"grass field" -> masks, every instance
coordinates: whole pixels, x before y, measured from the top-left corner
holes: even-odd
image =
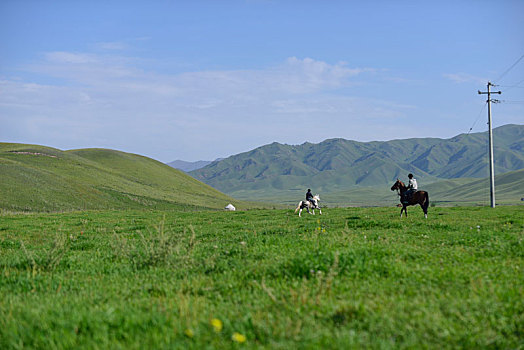
[[[54,214],[0,214],[0,349],[41,348],[158,349],[249,348],[286,349],[328,348],[488,348],[523,349],[524,342],[524,206],[507,206],[494,209],[483,207],[431,208],[425,221],[420,208],[410,208],[410,218],[399,219],[399,208],[346,208],[326,209],[323,215],[297,217],[289,210],[258,210],[234,212],[211,211],[191,212],[155,211],[91,211]]]

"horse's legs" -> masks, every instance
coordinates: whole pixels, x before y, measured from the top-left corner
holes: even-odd
[[[322,214],[320,207],[318,208],[319,210],[319,215],[323,215]]]
[[[403,205],[403,206],[400,213],[400,214],[401,219],[404,211],[405,213],[407,218],[407,209],[405,205]]]
[[[429,195],[426,191],[425,194],[424,209],[425,217],[427,220],[427,212],[429,205]]]
[[[300,208],[299,213],[299,217],[301,217],[302,208]]]
[[[426,206],[421,204],[421,206],[424,212],[424,216],[427,220],[427,208]]]

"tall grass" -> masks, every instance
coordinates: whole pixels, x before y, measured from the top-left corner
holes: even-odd
[[[0,348],[241,348],[518,348],[524,346],[524,224],[521,207],[472,208],[431,208],[425,221],[420,210],[400,221],[397,208],[359,208],[327,209],[322,216],[306,215],[300,218],[285,210],[180,213],[157,211],[107,211],[52,214],[2,215],[0,226]]]

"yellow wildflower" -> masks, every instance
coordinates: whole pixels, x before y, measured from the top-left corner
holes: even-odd
[[[194,333],[193,330],[189,329],[186,329],[184,332],[184,333],[187,337],[192,338],[194,337]]]
[[[211,324],[215,331],[215,332],[219,332],[221,331],[223,327],[223,322],[218,319],[215,318],[211,320]]]
[[[232,340],[239,343],[244,343],[246,341],[246,337],[243,335],[237,332],[234,332],[232,336]]]

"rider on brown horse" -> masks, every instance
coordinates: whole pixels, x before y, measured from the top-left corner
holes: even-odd
[[[427,219],[427,210],[429,206],[429,196],[428,192],[422,190],[418,191],[417,188],[416,180],[412,178],[412,174],[410,174],[410,186],[406,186],[403,182],[398,179],[391,188],[392,191],[396,190],[400,196],[402,207],[400,214],[401,218],[403,213],[406,213],[407,217],[407,206],[419,204],[424,211],[424,215]],[[406,195],[407,191],[411,191],[411,195],[409,199]]]

